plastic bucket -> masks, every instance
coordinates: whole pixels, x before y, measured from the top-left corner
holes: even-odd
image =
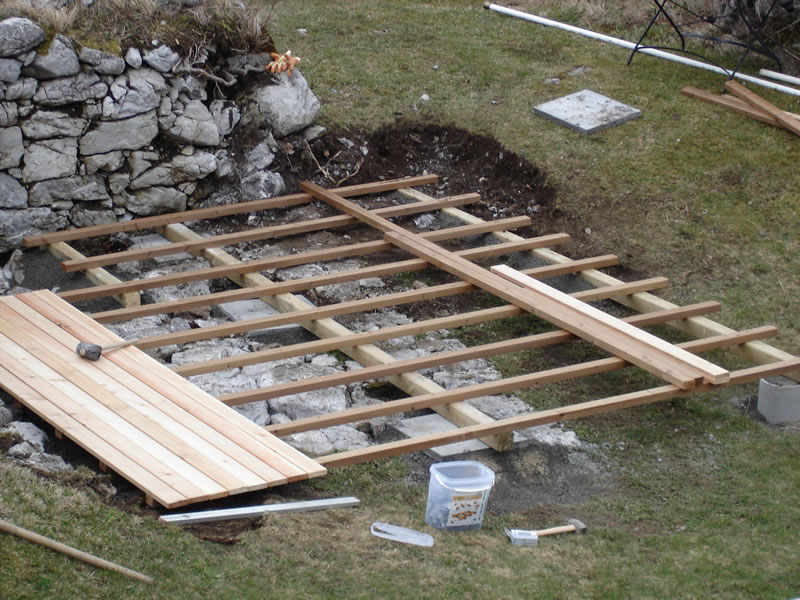
[[[473,461],[457,461],[434,464],[430,468],[430,477],[425,522],[436,529],[461,531],[479,529],[482,525],[490,491],[494,483],[495,476],[493,471],[480,463]]]

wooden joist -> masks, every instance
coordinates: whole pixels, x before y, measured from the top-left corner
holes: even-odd
[[[732,80],[725,81],[725,89],[744,101],[753,108],[769,115],[774,118],[780,126],[796,135],[800,135],[800,123],[794,118],[785,115],[783,111],[766,100],[737,82]]]
[[[327,468],[335,468],[427,449],[436,446],[478,438],[486,435],[518,430],[539,425],[544,425],[647,404],[687,395],[693,392],[671,384],[615,396],[498,420],[490,424],[459,428],[451,431],[406,439],[370,447],[323,456],[316,459]],[[740,385],[778,374],[800,369],[800,357],[731,372],[730,380],[722,385]],[[711,384],[704,383],[694,392],[710,390]]]
[[[314,199],[309,195],[301,193],[272,198],[173,213],[74,229],[24,237],[23,247],[32,247],[90,238],[124,232],[141,232],[173,224],[221,217],[306,204]],[[337,192],[344,197],[349,197],[379,193],[403,188],[436,183],[439,177],[434,174],[374,182],[337,188]]]
[[[541,302],[549,297],[541,292],[535,294],[529,285],[515,285],[505,281],[496,274],[475,265],[427,240],[413,234],[372,212],[368,211],[332,192],[308,182],[302,182],[301,189],[384,232],[387,240],[436,266],[566,329],[667,380],[681,388],[690,389],[703,380],[718,384],[726,382],[727,371],[673,347],[652,336],[644,335],[629,335],[625,327],[612,326],[612,317],[593,318],[587,325],[586,314],[579,318],[571,302],[563,306],[562,298],[552,301],[552,294],[544,309]],[[569,307],[569,314],[564,318],[565,307]]]

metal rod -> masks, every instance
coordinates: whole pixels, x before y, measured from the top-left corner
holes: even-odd
[[[560,29],[598,40],[606,42],[632,50],[637,48],[635,43],[552,20],[487,2],[483,6],[488,10],[535,23]],[[660,50],[639,47],[637,51],[642,53],[721,74],[730,77],[731,72],[720,67],[679,56]],[[736,72],[733,77],[792,95],[800,96],[800,90],[755,77]]]

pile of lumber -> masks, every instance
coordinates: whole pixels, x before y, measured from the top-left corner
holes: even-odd
[[[735,81],[730,80],[725,83],[725,89],[731,94],[721,95],[715,94],[689,86],[682,89],[684,95],[710,103],[724,106],[736,112],[765,123],[786,129],[796,135],[800,135],[800,114],[782,110],[747,88]]]

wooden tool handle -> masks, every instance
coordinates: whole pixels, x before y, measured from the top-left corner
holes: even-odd
[[[141,573],[94,556],[33,532],[17,526],[0,519],[0,530],[9,533],[67,555],[97,567],[115,571],[125,575],[148,583],[152,583],[153,579]]]
[[[133,345],[139,341],[139,337],[134,339],[132,339],[114,343],[103,347],[101,351],[106,352],[118,349],[132,345]]]
[[[548,535],[552,535],[564,533],[568,533],[576,531],[575,525],[566,525],[562,526],[554,527],[538,531],[536,531],[537,536],[540,537]]]

